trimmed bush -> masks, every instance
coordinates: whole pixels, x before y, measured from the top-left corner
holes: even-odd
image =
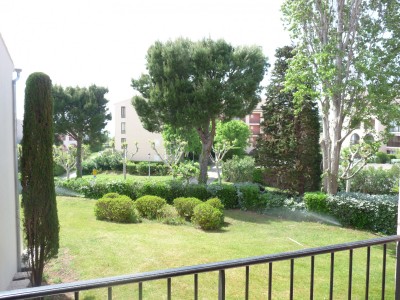
[[[303,200],[308,211],[309,211],[326,214],[329,212],[327,204],[327,195],[321,192],[308,192],[310,193],[305,193],[303,197]]]
[[[163,206],[167,204],[166,200],[157,196],[147,195],[139,198],[135,201],[135,204],[137,209],[142,217],[149,219],[156,219],[159,215],[159,213]]]
[[[205,200],[209,198],[210,196],[207,190],[207,186],[204,184],[189,184],[184,187],[184,195],[187,197],[193,197],[197,198],[201,200]]]
[[[217,198],[212,198],[208,199],[205,203],[206,203],[212,206],[217,209],[223,213],[224,211],[224,206],[221,201]]]
[[[254,158],[247,156],[243,158],[239,158],[238,156],[234,155],[232,159],[225,162],[222,167],[222,172],[225,179],[230,182],[251,182],[253,179],[253,174],[255,167],[255,163]]]
[[[203,203],[200,199],[193,197],[180,197],[175,199],[174,199],[173,203],[180,216],[188,219],[192,218],[194,209],[196,206]]]
[[[216,197],[221,200],[222,204],[224,205],[225,209],[230,209],[237,208],[239,205],[238,197],[236,189],[234,185],[232,184],[228,184],[224,183],[222,184],[212,184],[207,186],[208,193],[209,193],[211,197]]]
[[[161,222],[165,224],[172,225],[180,225],[185,223],[185,220],[181,217],[179,215],[175,207],[171,205],[167,204],[163,206],[159,212],[158,220]]]
[[[339,220],[340,223],[345,226],[387,234],[395,234],[397,225],[397,196],[381,195],[370,195],[358,193],[338,193],[337,195],[327,197],[327,204],[330,214]]]
[[[96,219],[101,220],[105,220],[122,223],[136,223],[140,222],[140,219],[134,205],[133,201],[127,196],[121,197],[105,197],[100,199],[96,202],[95,209],[95,213]]]
[[[135,175],[137,171],[136,170],[136,164],[134,162],[128,161],[127,161],[126,165],[126,169],[127,173],[131,175]]]
[[[194,209],[192,220],[193,223],[201,228],[201,229],[206,230],[214,230],[219,229],[221,228],[223,224],[221,220],[223,220],[223,216],[222,212],[210,205],[206,203],[202,203],[202,204],[197,205]]]
[[[237,183],[239,184],[235,184],[237,190],[237,194],[239,203],[239,207],[243,210],[256,210],[263,209],[265,204],[263,199],[260,198],[260,192],[259,187],[257,184],[247,183]]]

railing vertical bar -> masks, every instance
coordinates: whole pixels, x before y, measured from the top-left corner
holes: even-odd
[[[75,291],[74,294],[74,298],[75,300],[79,300],[79,291]]]
[[[310,300],[313,300],[314,298],[314,277],[315,261],[315,256],[311,256],[311,265],[310,286]]]
[[[294,280],[294,259],[291,259],[290,262],[290,300],[293,300],[293,296]]]
[[[139,282],[139,300],[142,300],[143,298],[143,283],[141,282]]]
[[[112,286],[108,287],[108,300],[112,300],[112,287],[110,287]]]
[[[225,300],[225,270],[223,269],[221,270],[219,270],[219,278],[218,295],[218,300]]]
[[[395,283],[395,300],[400,300],[400,242],[397,242],[396,245],[396,266]],[[400,205],[399,208],[400,210]]]
[[[171,300],[171,278],[167,278],[167,299],[170,300]]]
[[[369,296],[369,290],[370,272],[370,256],[371,248],[369,245],[367,248],[367,257],[366,274],[366,284],[365,295],[365,299],[368,300]]]
[[[386,273],[386,260],[387,248],[387,244],[384,244],[383,247],[383,253],[382,270],[382,288],[381,299],[384,300],[385,298],[385,291]]]
[[[249,298],[249,266],[246,266],[246,277],[245,292],[245,299],[248,300]]]
[[[353,249],[350,249],[349,252],[349,270],[348,287],[348,300],[351,300],[352,296],[352,282],[353,264]]]
[[[272,298],[272,273],[273,269],[272,268],[272,262],[270,262],[269,265],[269,270],[268,287],[268,300],[271,300]]]
[[[198,274],[194,274],[194,300],[198,300]]]
[[[332,300],[333,298],[334,279],[334,252],[331,252],[331,258],[330,275],[330,298],[328,299]]]

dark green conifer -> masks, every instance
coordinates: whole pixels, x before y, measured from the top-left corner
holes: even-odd
[[[53,157],[52,153],[53,137],[53,115],[52,86],[51,79],[44,73],[33,73],[28,78],[26,83],[21,163],[22,205],[24,216],[23,224],[28,254],[28,261],[32,271],[31,280],[33,286],[40,286],[42,282],[43,270],[45,263],[57,255],[59,246],[59,229],[53,173]]]
[[[270,83],[267,88],[266,103],[262,108],[264,121],[262,125],[263,133],[257,143],[256,158],[257,164],[267,167],[267,184],[280,188],[298,192],[302,194],[306,191],[315,191],[319,189],[321,178],[321,158],[319,142],[319,136],[320,126],[318,118],[318,109],[316,103],[306,99],[296,105],[294,101],[293,92],[284,90],[285,76],[288,67],[289,61],[293,56],[293,47],[287,46],[276,50],[276,60]]]

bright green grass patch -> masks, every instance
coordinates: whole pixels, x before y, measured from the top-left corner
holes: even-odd
[[[132,181],[146,181],[150,180],[154,182],[159,182],[172,180],[174,178],[170,175],[166,176],[142,176],[126,174],[126,179]],[[121,173],[116,173],[112,172],[114,173],[101,173],[96,175],[96,180],[99,181],[122,180],[123,180],[125,176]],[[94,179],[93,175],[84,175],[83,178],[92,180],[93,179]]]
[[[370,233],[317,223],[294,221],[235,210],[225,211],[227,225],[219,232],[204,232],[190,225],[174,226],[148,221],[138,224],[119,224],[95,220],[93,211],[95,200],[58,197],[58,209],[61,228],[60,237],[61,246],[59,260],[63,261],[63,253],[69,253],[69,267],[75,278],[80,280],[150,271],[283,252],[377,237]],[[330,255],[322,255],[315,258],[315,299],[324,299],[329,297],[329,277]],[[334,299],[347,299],[348,267],[348,251],[335,255]],[[268,265],[258,265],[250,268],[250,299],[266,299],[268,294]],[[288,299],[290,261],[273,263],[273,299]],[[295,299],[309,299],[310,271],[310,258],[295,260]],[[365,267],[366,249],[354,250],[353,289],[353,299],[365,299]],[[370,299],[381,299],[382,247],[371,247],[371,260]],[[244,299],[245,268],[226,270],[226,299]],[[199,274],[199,299],[217,299],[218,272],[206,274]],[[193,299],[193,275],[180,278],[172,279],[172,294],[174,299]],[[166,280],[143,283],[144,299],[166,299]],[[387,299],[393,299],[394,273],[394,246],[388,251],[386,280]],[[113,295],[119,299],[132,299],[137,297],[138,289],[137,283],[113,288]],[[106,288],[82,292],[81,299],[104,299],[107,294]],[[57,281],[66,281],[57,274]],[[52,269],[47,276],[52,278]]]

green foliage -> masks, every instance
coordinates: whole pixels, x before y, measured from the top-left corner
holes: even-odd
[[[167,204],[163,206],[159,212],[158,220],[165,224],[172,225],[180,225],[185,223],[185,220],[181,217],[179,215],[175,207],[171,205]]]
[[[219,121],[216,126],[216,133],[214,143],[218,143],[222,144],[227,141],[227,142],[231,143],[234,149],[230,150],[230,154],[226,154],[230,157],[234,156],[232,155],[244,156],[246,147],[250,144],[248,143],[251,133],[248,125],[244,122],[240,120],[232,120],[227,122],[223,122]]]
[[[104,220],[121,223],[136,223],[140,222],[140,218],[133,201],[129,197],[125,196],[121,196],[116,193],[108,193],[102,198],[97,201],[95,207],[95,213],[96,219],[100,220]]]
[[[29,264],[31,268],[31,281],[33,286],[41,286],[44,264],[57,255],[59,247],[59,228],[53,170],[53,126],[52,115],[53,111],[51,78],[43,73],[33,73],[27,79],[25,91],[25,104],[24,111],[21,168],[21,173],[23,220],[23,224]]]
[[[204,203],[197,205],[194,209],[192,220],[193,223],[201,228],[201,229],[206,230],[216,230],[221,228],[223,224],[223,213],[209,204],[205,203]]]
[[[319,213],[326,214],[329,212],[327,204],[327,196],[325,193],[319,192],[309,192],[304,194],[303,198],[306,208],[310,211]]]
[[[338,193],[337,195],[327,197],[327,204],[330,214],[336,218],[342,225],[365,230],[369,230],[375,232],[379,232],[390,235],[396,234],[397,222],[397,196],[380,195],[380,196],[355,193]]]
[[[59,176],[64,174],[65,173],[65,169],[61,166],[54,162],[53,165],[53,175],[55,176]]]
[[[203,203],[200,199],[193,197],[180,197],[175,199],[174,198],[173,204],[176,209],[181,217],[185,218],[190,220],[192,218],[194,209],[199,204]]]
[[[88,175],[92,174],[93,169],[100,171],[122,171],[123,165],[123,158],[121,152],[110,150],[112,149],[107,149],[95,157],[90,160],[86,161],[82,164],[82,175]]]
[[[238,202],[238,198],[236,190],[236,187],[232,184],[228,184],[224,183],[222,184],[211,184],[207,186],[207,190],[209,193],[211,197],[216,197],[221,200],[222,203],[226,209],[230,209],[237,208],[239,204]]]
[[[184,149],[185,153],[190,153],[200,154],[201,150],[201,144],[199,136],[194,128],[190,129],[186,128],[179,128],[173,127],[169,125],[165,125],[162,132],[163,140],[170,143],[176,140],[180,140],[185,142],[186,144]]]
[[[352,178],[351,183],[351,187],[352,191],[370,194],[388,194],[393,193],[393,191],[398,185],[398,180],[400,172],[399,166],[393,165],[391,169],[387,170],[381,168],[377,168],[371,167],[365,168],[359,172]]]
[[[253,177],[252,182],[257,183],[263,185],[264,183],[263,172],[264,174],[264,168],[256,167],[253,171]]]
[[[376,163],[383,164],[390,163],[390,161],[388,156],[389,155],[383,152],[377,152],[374,157],[373,162]]]
[[[264,203],[260,201],[260,192],[259,187],[257,184],[245,183],[237,183],[239,184],[235,184],[237,191],[239,206],[242,210],[256,210],[263,209]]]
[[[145,195],[137,199],[135,202],[136,207],[142,217],[149,219],[157,219],[157,217],[159,217],[160,210],[161,210],[163,206],[167,204],[166,200],[160,197],[156,196],[149,195]]]
[[[84,142],[93,145],[99,142],[103,143],[106,139],[104,129],[108,121],[111,120],[111,114],[108,113],[107,104],[108,100],[103,96],[109,91],[105,88],[92,85],[88,88],[72,87],[64,88],[60,86],[53,86],[54,114],[55,133],[60,134],[68,134],[74,138],[77,142],[77,161],[76,165],[77,171],[77,177],[82,177],[82,145]]]
[[[188,162],[183,162],[178,165],[177,171],[184,179],[187,183],[188,185],[190,180],[190,179],[195,177],[198,176],[199,172],[199,167],[198,163]]]
[[[204,200],[208,199],[210,195],[205,184],[188,184],[190,185],[186,185],[183,189],[183,193],[185,196],[186,197],[195,197],[199,199]]]
[[[330,194],[336,194],[338,187],[339,156],[343,139],[352,133],[356,125],[374,118],[389,127],[391,121],[399,118],[399,113],[397,100],[400,69],[398,43],[400,35],[400,4],[399,0],[376,1],[372,0],[360,1],[327,1],[285,0],[282,9],[287,28],[289,28],[293,42],[298,45],[296,55],[291,59],[289,69],[286,73],[285,89],[293,91],[296,103],[300,103],[310,98],[319,100],[322,116],[323,135],[321,137],[321,145],[323,156],[324,190]]]
[[[223,175],[226,180],[230,182],[251,182],[253,178],[253,174],[255,167],[255,163],[254,158],[247,156],[243,158],[239,158],[236,154],[231,160],[227,160],[223,165],[222,169],[223,171]]]
[[[224,211],[224,206],[221,201],[220,199],[216,198],[212,198],[208,199],[205,203],[206,203],[217,209],[223,213]]]
[[[268,168],[269,177],[268,185],[282,189],[286,189],[302,193],[319,189],[321,173],[320,169],[321,159],[319,142],[320,128],[318,117],[318,106],[308,98],[304,99],[300,105],[296,105],[293,94],[284,90],[286,73],[290,59],[294,56],[293,47],[287,46],[276,50],[276,60],[270,83],[267,88],[266,101],[262,108],[264,120],[262,124],[263,132],[262,136],[258,139],[256,149],[256,161],[258,165]]]
[[[210,39],[195,42],[181,38],[176,40],[163,43],[158,41],[150,47],[147,53],[147,69],[149,73],[142,75],[138,80],[132,80],[132,87],[142,95],[134,97],[133,104],[145,128],[150,131],[160,131],[162,125],[167,124],[174,128],[196,128],[202,143],[202,153],[200,157],[200,183],[206,183],[207,171],[207,165],[215,132],[216,120],[222,117],[227,120],[237,117],[243,117],[253,109],[259,101],[260,83],[264,77],[267,66],[267,60],[259,47],[240,47],[234,48],[223,40],[214,41]]]

